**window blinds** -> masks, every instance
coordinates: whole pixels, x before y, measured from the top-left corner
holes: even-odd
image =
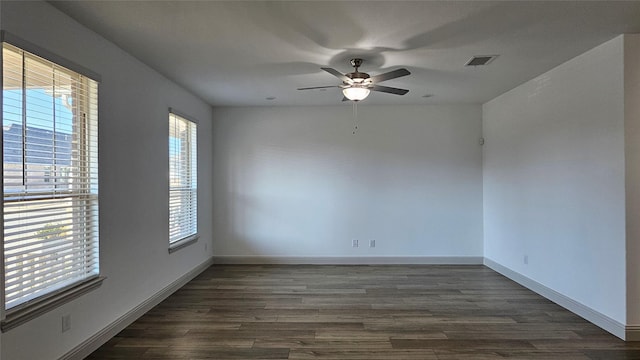
[[[181,240],[190,239],[197,235],[197,124],[174,113],[169,113],[169,243],[173,244]]]
[[[19,309],[33,301],[80,283],[99,274],[98,234],[97,103],[97,82],[3,42],[3,165],[4,253],[5,281],[4,288],[5,310]]]

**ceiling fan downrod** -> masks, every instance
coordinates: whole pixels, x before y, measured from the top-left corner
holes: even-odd
[[[355,68],[355,69],[356,74],[358,72],[358,68],[362,65],[363,61],[363,59],[359,58],[354,58],[350,60],[351,65]]]

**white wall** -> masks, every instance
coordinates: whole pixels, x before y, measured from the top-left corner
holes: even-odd
[[[483,130],[485,138],[483,174],[484,186],[484,242],[486,258],[547,287],[621,324],[625,324],[625,164],[624,147],[623,40],[618,37],[486,103],[483,108]],[[528,255],[528,265],[523,262]]]
[[[640,276],[640,220],[640,161],[640,34],[624,35],[624,83],[625,139],[626,177],[626,196],[627,212],[626,223],[627,241],[626,268],[627,276],[626,280],[627,288],[627,326],[636,329],[634,340],[640,340],[640,334],[636,334],[640,326]]]
[[[1,28],[103,75],[100,87],[101,257],[103,274],[108,278],[100,289],[0,336],[1,358],[15,360],[56,359],[212,256],[212,247],[218,256],[320,257],[479,257],[483,255],[483,193],[484,197],[484,256],[563,294],[621,323],[640,323],[638,312],[625,313],[625,280],[631,290],[630,302],[640,297],[637,276],[625,277],[625,186],[624,130],[636,113],[623,114],[623,81],[622,40],[615,39],[489,102],[484,107],[484,175],[478,138],[482,135],[480,106],[359,106],[359,132],[352,136],[352,112],[349,106],[298,108],[216,108],[213,129],[211,107],[43,2],[1,2]],[[170,106],[199,119],[200,242],[171,255],[167,254],[167,110]],[[62,335],[60,318],[70,313],[73,328]],[[640,253],[637,241],[627,242],[631,254]],[[360,239],[360,248],[351,248],[351,239]],[[376,249],[366,247],[369,239],[377,240]],[[627,178],[628,189],[636,177]]]
[[[214,182],[215,220],[214,252],[216,256],[317,257],[482,257],[482,204],[481,151],[481,106],[372,106],[362,103],[357,107],[359,131],[353,136],[352,106],[273,108],[214,108]],[[352,248],[351,239],[360,240],[360,248]],[[376,248],[368,248],[369,239],[376,239]]]
[[[2,1],[2,29],[102,75],[99,91],[99,146],[101,271],[107,278],[101,288],[19,327],[2,334],[2,358],[13,360],[57,359],[79,344],[177,279],[211,258],[211,245],[206,252],[203,247],[212,240],[211,215],[212,211],[211,164],[210,160],[212,131],[210,106],[171,82],[102,38],[83,27],[44,2],[12,2]],[[173,107],[199,120],[198,138],[200,159],[199,168],[199,220],[200,242],[168,255],[168,189],[168,107]],[[71,314],[72,330],[61,334],[61,317],[65,314]]]

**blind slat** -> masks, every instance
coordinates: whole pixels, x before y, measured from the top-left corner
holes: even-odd
[[[18,272],[11,274],[11,280],[4,285],[8,288],[18,289],[21,284],[29,284],[33,287],[37,283],[41,283],[47,280],[70,275],[69,273],[84,273],[86,272],[93,273],[93,261],[86,259],[92,255],[88,253],[80,256],[70,257],[65,257],[63,261],[50,261],[51,264],[45,262],[32,266],[26,271]]]
[[[5,289],[5,307],[8,311],[20,305],[99,274],[98,249],[97,105],[97,83],[73,71],[4,43],[3,48],[3,182]]]
[[[169,241],[172,243],[191,236],[197,234],[197,124],[171,112],[169,118],[169,206]]]

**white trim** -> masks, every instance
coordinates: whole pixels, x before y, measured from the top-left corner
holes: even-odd
[[[192,235],[180,240],[170,243],[168,250],[170,254],[175,252],[192,244],[196,243],[199,239],[199,234],[197,233],[193,235]]]
[[[637,336],[640,341],[640,326],[629,327],[583,304],[539,283],[488,258],[484,258],[484,265],[512,280],[561,306],[586,320],[618,337],[623,340],[634,340],[628,338],[629,335]]]
[[[50,293],[30,303],[23,304],[16,310],[12,309],[6,316],[4,320],[0,323],[0,328],[3,333],[8,331],[38,317],[43,314],[48,312],[66,303],[78,298],[91,291],[101,286],[106,277],[102,276],[96,276],[71,286]]]
[[[442,265],[483,265],[483,257],[479,256],[451,256],[399,257],[389,256],[339,257],[316,257],[294,256],[214,256],[213,260],[215,264],[280,264],[331,265],[378,265],[409,264]]]
[[[59,360],[82,360],[136,320],[164,300],[169,296],[186,284],[213,264],[212,259],[208,259],[170,284],[148,299],[129,311],[119,318],[62,356]]]
[[[176,108],[169,107],[168,110],[170,114],[173,114],[183,118],[196,124],[199,125],[199,121],[196,118],[186,114],[180,111],[175,109]]]
[[[9,43],[10,44],[44,59],[57,64],[91,79],[99,83],[101,82],[101,75],[100,75],[85,67],[49,51],[44,48],[30,42],[4,30],[0,30],[0,41]]]

